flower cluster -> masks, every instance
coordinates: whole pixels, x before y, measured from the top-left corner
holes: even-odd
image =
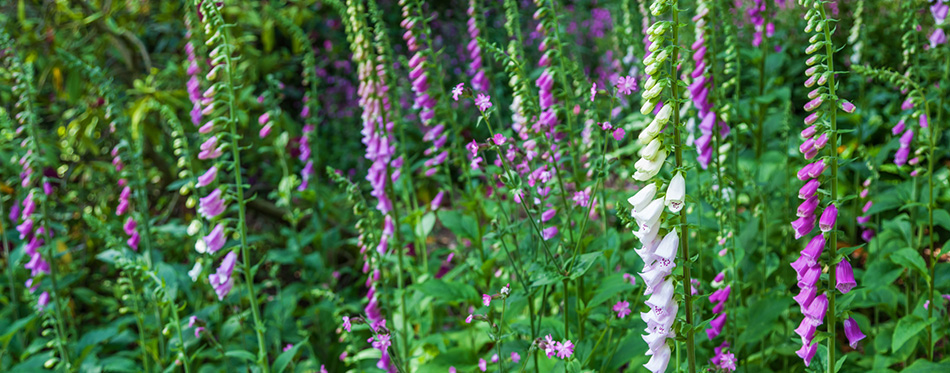
[[[385,327],[386,321],[381,310],[377,290],[380,279],[380,260],[372,260],[386,254],[395,231],[395,223],[392,215],[393,203],[387,194],[387,184],[391,177],[390,169],[400,169],[401,159],[393,160],[395,149],[395,138],[392,133],[394,126],[393,118],[384,118],[384,113],[391,109],[385,66],[379,64],[371,44],[372,32],[364,16],[366,11],[362,3],[350,3],[347,10],[349,31],[358,35],[350,45],[357,68],[359,81],[360,105],[363,110],[361,116],[363,122],[362,141],[366,148],[365,158],[371,162],[366,179],[372,187],[371,195],[377,200],[375,208],[385,218],[378,242],[367,242],[365,234],[359,236],[360,251],[364,259],[363,273],[368,273],[366,282],[367,292],[367,304],[364,309],[368,323],[374,331]],[[414,81],[413,87],[427,88],[427,76],[421,63],[424,54],[417,53],[414,57],[415,63],[410,62]],[[376,367],[388,371],[395,371],[388,350],[389,344],[377,340],[371,345],[382,352]],[[411,49],[418,51],[417,39],[412,32],[406,32],[407,42]],[[412,31],[415,21],[404,14],[404,27]],[[425,94],[425,89],[416,89],[418,96],[424,102],[434,101]],[[435,113],[423,108],[423,121],[429,121]],[[402,1],[404,12],[409,12],[409,5]],[[369,252],[374,244],[376,256]]]
[[[419,5],[413,0],[400,0],[399,4],[402,8],[402,20],[400,24],[405,30],[403,37],[412,56],[409,60],[409,77],[412,82],[412,89],[415,95],[414,107],[420,109],[419,116],[423,125],[427,127],[422,140],[431,142],[431,146],[423,153],[430,158],[425,161],[425,176],[430,177],[437,172],[437,166],[445,162],[449,154],[448,150],[441,150],[448,139],[448,133],[444,133],[445,124],[438,124],[433,126],[439,94],[430,89],[429,79],[430,75],[428,62],[429,52],[424,47],[427,38],[431,34],[424,18],[414,9]],[[377,65],[381,75],[384,68],[382,65]]]
[[[468,73],[472,76],[471,80],[473,89],[479,91],[489,91],[489,81],[486,75],[486,72],[482,65],[481,47],[479,46],[477,38],[480,36],[479,19],[477,13],[477,0],[470,0],[467,10],[467,14],[469,17],[467,21],[467,29],[470,40],[467,45],[467,49],[469,60]]]
[[[556,357],[562,359],[567,359],[573,355],[575,345],[570,340],[560,341],[555,341],[552,336],[549,334],[543,338],[545,339],[539,339],[535,341],[541,351],[542,349],[548,358]]]
[[[796,176],[805,183],[799,191],[798,197],[803,200],[796,212],[798,219],[792,222],[796,240],[805,237],[814,230],[816,221],[821,232],[811,238],[796,261],[790,265],[796,270],[800,293],[794,297],[805,317],[795,331],[801,337],[802,347],[796,353],[809,365],[817,350],[817,343],[813,343],[817,327],[824,323],[824,318],[829,309],[828,297],[835,296],[829,291],[817,294],[822,268],[820,259],[826,245],[826,234],[832,238],[831,260],[835,260],[835,227],[838,211],[835,201],[826,206],[817,220],[818,208],[821,204],[818,191],[821,184],[819,178],[828,165],[823,158],[801,167]],[[835,93],[832,53],[816,53],[833,48],[829,39],[829,23],[822,3],[806,1],[806,33],[814,32],[805,51],[808,55],[805,88],[816,87],[807,95],[811,100],[803,107],[809,114],[805,120],[806,127],[801,133],[803,141],[799,149],[806,160],[812,160],[830,141],[837,139],[835,118],[836,112],[839,108],[848,113],[854,112],[855,106],[847,101],[839,100]],[[838,288],[845,293],[853,284],[853,274],[847,260],[842,260],[837,269],[839,274],[846,272],[838,281]],[[831,143],[831,166],[833,175],[837,175],[837,143]],[[837,199],[837,181],[831,177],[831,199]],[[841,281],[850,281],[852,285],[842,285]],[[831,105],[822,105],[827,101],[832,101]]]
[[[642,247],[636,251],[645,264],[639,276],[643,279],[645,288],[644,295],[651,295],[646,302],[650,309],[647,313],[641,313],[641,317],[647,325],[646,331],[648,335],[643,336],[649,347],[647,355],[652,355],[650,360],[645,366],[653,372],[665,371],[671,352],[667,339],[675,337],[672,325],[676,318],[678,305],[673,298],[675,287],[671,274],[676,265],[675,260],[680,238],[675,227],[664,235],[660,235],[664,206],[668,206],[672,213],[677,213],[684,207],[683,202],[685,195],[685,180],[682,173],[677,173],[668,186],[665,197],[656,197],[657,187],[655,183],[648,184],[627,201],[633,206],[633,216],[638,226],[634,234],[641,243]]]
[[[706,36],[708,25],[708,19],[711,15],[706,1],[699,1],[696,14],[692,19],[695,23],[696,33],[696,40],[691,46],[693,51],[694,69],[691,75],[694,80],[688,88],[694,105],[699,111],[698,115],[700,122],[699,128],[701,135],[694,143],[698,153],[697,160],[703,169],[707,169],[713,154],[713,139],[715,127],[720,127],[720,136],[726,137],[730,130],[728,126],[717,119],[717,114],[712,109],[712,104],[709,98],[713,84],[712,70],[710,66],[712,62],[707,58]]]
[[[950,10],[950,5],[946,4],[946,0],[936,0],[930,7],[931,14],[932,14],[935,21],[935,28],[928,38],[931,48],[935,48],[939,45],[943,44],[947,42],[947,35],[941,26],[945,23],[947,17]]]

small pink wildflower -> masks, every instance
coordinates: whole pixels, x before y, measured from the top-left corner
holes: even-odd
[[[499,360],[499,356],[496,352],[496,354],[493,354],[490,361],[493,363],[497,363]]]
[[[285,352],[293,348],[295,346],[292,344],[287,344],[283,349],[282,351]]]
[[[545,346],[544,351],[547,357],[550,358],[554,356],[556,352],[556,343],[553,339],[551,335],[550,334],[546,336],[545,337],[544,344]]]
[[[635,286],[636,284],[636,277],[631,274],[627,273],[624,273],[623,278],[624,280],[629,281],[632,286]]]
[[[487,370],[487,364],[486,360],[480,358],[478,364],[479,369],[483,372],[486,372]]]
[[[592,86],[590,90],[590,99],[592,103],[595,99],[596,94],[597,90],[597,85],[595,81]]]
[[[558,233],[558,228],[555,226],[551,226],[553,227],[545,228],[542,232],[542,239],[546,241],[552,238]]]
[[[490,96],[483,94],[479,93],[475,101],[475,103],[479,108],[483,112],[491,108],[492,107],[492,103],[490,101]]]
[[[617,88],[620,94],[629,95],[636,89],[636,81],[634,77],[630,76],[631,77],[621,77],[618,79]]]
[[[454,366],[450,366],[450,368],[448,370],[449,373],[457,373],[456,368]]]
[[[500,146],[504,144],[505,143],[507,139],[506,138],[503,134],[499,133],[498,133],[493,136],[493,140],[495,144]]]
[[[557,357],[563,359],[570,357],[573,353],[574,346],[570,340],[566,340],[564,343],[558,342],[555,348],[557,352]]]
[[[616,141],[620,141],[624,138],[625,134],[625,130],[622,128],[617,127],[619,128],[614,129],[613,136]]]
[[[351,331],[351,325],[350,318],[347,316],[343,316],[343,326],[346,331],[349,332]]]
[[[512,352],[511,354],[511,358],[514,363],[518,363],[520,361],[521,357],[517,352]]]
[[[465,322],[470,324],[472,321],[474,316],[475,315],[471,314],[466,317]]]
[[[628,315],[632,312],[629,307],[629,302],[625,301],[618,301],[613,307],[613,311],[617,312],[617,316],[621,319]]]
[[[452,96],[455,101],[458,101],[459,96],[463,93],[463,91],[464,83],[459,83],[459,84],[455,86],[452,90]]]
[[[488,294],[483,294],[482,298],[483,304],[485,307],[489,306],[492,299],[492,296]]]

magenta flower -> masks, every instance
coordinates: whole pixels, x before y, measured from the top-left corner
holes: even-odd
[[[460,83],[454,87],[451,92],[452,96],[455,101],[458,101],[459,96],[463,94],[464,83]]]
[[[487,361],[482,358],[480,358],[478,364],[480,371],[485,372],[487,371]]]
[[[235,251],[231,251],[225,256],[217,270],[216,273],[209,275],[209,281],[214,288],[219,300],[222,300],[231,290],[234,282],[231,276],[236,263],[237,255]]]
[[[613,307],[613,311],[617,312],[618,318],[623,319],[627,315],[628,315],[632,312],[629,307],[629,302],[625,301],[618,301]]]
[[[850,348],[857,348],[857,343],[866,337],[861,331],[856,321],[851,317],[843,322],[845,334],[849,342]]]
[[[208,253],[214,253],[221,249],[225,245],[226,239],[224,236],[224,224],[218,223],[212,230],[208,235],[203,237],[203,241],[205,245],[205,251]]]
[[[558,232],[558,228],[556,226],[552,226],[542,230],[542,239],[546,241],[554,237]]]
[[[625,132],[623,128],[622,128],[617,127],[613,132],[613,136],[616,141],[620,141],[624,138],[625,134]]]
[[[507,140],[505,136],[501,133],[497,133],[493,136],[492,140],[493,140],[495,144],[500,146],[504,144]]]
[[[293,348],[295,346],[292,344],[288,344],[281,350],[284,352],[285,352]],[[325,372],[327,370],[323,369],[321,369]]]
[[[488,294],[483,294],[482,299],[483,305],[487,307],[488,306],[490,306],[490,303],[492,299],[492,296]]]
[[[806,367],[810,365],[810,363],[817,351],[818,343],[814,343],[810,344],[805,344],[795,353],[804,360]]]
[[[830,204],[824,211],[821,216],[819,220],[819,227],[822,232],[829,232],[834,228],[836,219],[838,214],[838,211],[835,204]]]
[[[632,76],[625,77],[621,77],[618,79],[617,86],[618,92],[624,95],[629,95],[636,90],[636,79]]]
[[[560,342],[557,343],[555,348],[557,357],[563,359],[570,357],[573,353],[574,346],[570,340],[567,340],[562,343]]]
[[[197,157],[202,160],[210,159],[214,159],[222,155],[222,148],[217,145],[218,140],[217,136],[212,136],[200,145],[200,151]]]
[[[197,178],[198,182],[195,187],[203,187],[208,185],[213,182],[216,178],[218,170],[217,166],[212,166],[203,174]]]
[[[836,288],[843,293],[847,293],[857,285],[854,277],[853,270],[850,264],[847,260],[843,260],[836,266]]]
[[[491,108],[492,107],[492,103],[490,101],[490,96],[480,93],[479,93],[476,98],[475,103],[479,108],[483,112]]]
[[[45,292],[41,293],[37,300],[37,306],[38,310],[42,311],[48,304],[50,300],[50,296],[48,292],[44,291]]]
[[[628,273],[624,273],[623,275],[623,279],[629,282],[632,286],[636,286],[636,277],[631,274]]]
[[[352,331],[351,330],[352,325],[349,317],[348,316],[344,316],[342,317],[343,321],[343,328],[348,332]]]
[[[472,322],[474,316],[473,314],[469,314],[467,318],[466,316],[465,322],[469,324]]]
[[[595,98],[597,90],[597,85],[595,81],[592,86],[590,90],[590,97],[591,102],[593,102]]]
[[[221,197],[222,193],[220,189],[216,189],[207,196],[199,199],[199,204],[198,213],[202,215],[206,219],[214,218],[224,212],[225,208],[223,199]]]
[[[511,358],[514,363],[518,363],[520,361],[521,357],[517,352],[512,352],[511,354]]]

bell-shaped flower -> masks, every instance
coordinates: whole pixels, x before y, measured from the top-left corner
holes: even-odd
[[[827,295],[823,293],[815,298],[811,303],[808,308],[804,313],[807,319],[812,323],[817,326],[823,324],[823,320],[827,311],[828,302]]]
[[[634,217],[639,225],[640,227],[640,231],[647,230],[643,233],[650,233],[653,227],[660,217],[663,210],[663,198],[657,198],[648,204],[642,211],[635,214]]]
[[[845,334],[849,342],[850,348],[857,348],[858,342],[866,337],[861,331],[856,321],[855,321],[853,317],[844,321],[844,328]]]
[[[712,320],[710,324],[710,328],[705,330],[707,337],[711,340],[715,339],[721,333],[726,321],[727,317],[727,313],[722,313]]]
[[[678,213],[684,207],[685,191],[685,179],[682,172],[678,172],[671,180],[666,192],[665,203],[673,213]]]
[[[653,183],[649,183],[638,191],[635,195],[631,197],[627,200],[633,207],[633,212],[642,211],[653,198],[657,190],[657,186]]]
[[[222,300],[230,291],[233,286],[232,272],[236,263],[237,255],[235,251],[231,251],[226,255],[215,273],[209,275],[209,281],[214,288],[219,300]]]
[[[832,203],[824,210],[819,221],[819,227],[822,232],[829,232],[834,228],[836,220],[838,214],[838,210],[836,206]]]
[[[206,219],[211,219],[223,213],[225,209],[224,202],[221,196],[222,194],[221,189],[216,189],[207,196],[199,199],[199,204],[198,213],[202,215]]]
[[[663,343],[658,350],[654,351],[650,359],[644,366],[646,368],[653,373],[665,372],[669,363],[671,352],[668,344]]]
[[[822,234],[818,234],[807,244],[805,249],[801,253],[802,257],[804,257],[808,266],[814,266],[823,251],[824,247],[826,243],[824,236]]]
[[[197,181],[196,187],[203,187],[208,185],[216,179],[217,174],[218,170],[217,166],[212,166],[203,174],[197,178],[198,182]]]
[[[847,260],[843,260],[836,266],[836,288],[843,293],[847,293],[856,286],[856,283],[852,267]]]
[[[217,252],[219,250],[225,245],[226,239],[224,236],[224,223],[218,223],[206,237],[205,235],[202,239],[205,244],[205,248],[206,252],[211,253]]]

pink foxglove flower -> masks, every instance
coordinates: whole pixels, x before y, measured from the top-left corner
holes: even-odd
[[[847,260],[843,260],[836,266],[836,288],[843,293],[847,293],[856,286],[856,282],[851,265]]]
[[[852,317],[844,321],[844,328],[845,334],[849,342],[850,347],[854,349],[857,348],[857,343],[866,337],[861,331],[857,323],[853,317]]]
[[[226,295],[231,291],[234,282],[232,276],[233,269],[236,263],[237,255],[235,251],[231,251],[225,256],[217,270],[214,274],[209,275],[209,281],[214,288],[219,300],[223,300]]]
[[[222,193],[221,189],[216,189],[207,196],[199,199],[199,204],[198,213],[202,215],[206,219],[214,218],[224,212],[225,208],[224,202],[221,197]]]
[[[217,174],[218,170],[217,166],[212,166],[203,174],[197,178],[198,182],[195,187],[203,187],[209,185],[216,179]]]

